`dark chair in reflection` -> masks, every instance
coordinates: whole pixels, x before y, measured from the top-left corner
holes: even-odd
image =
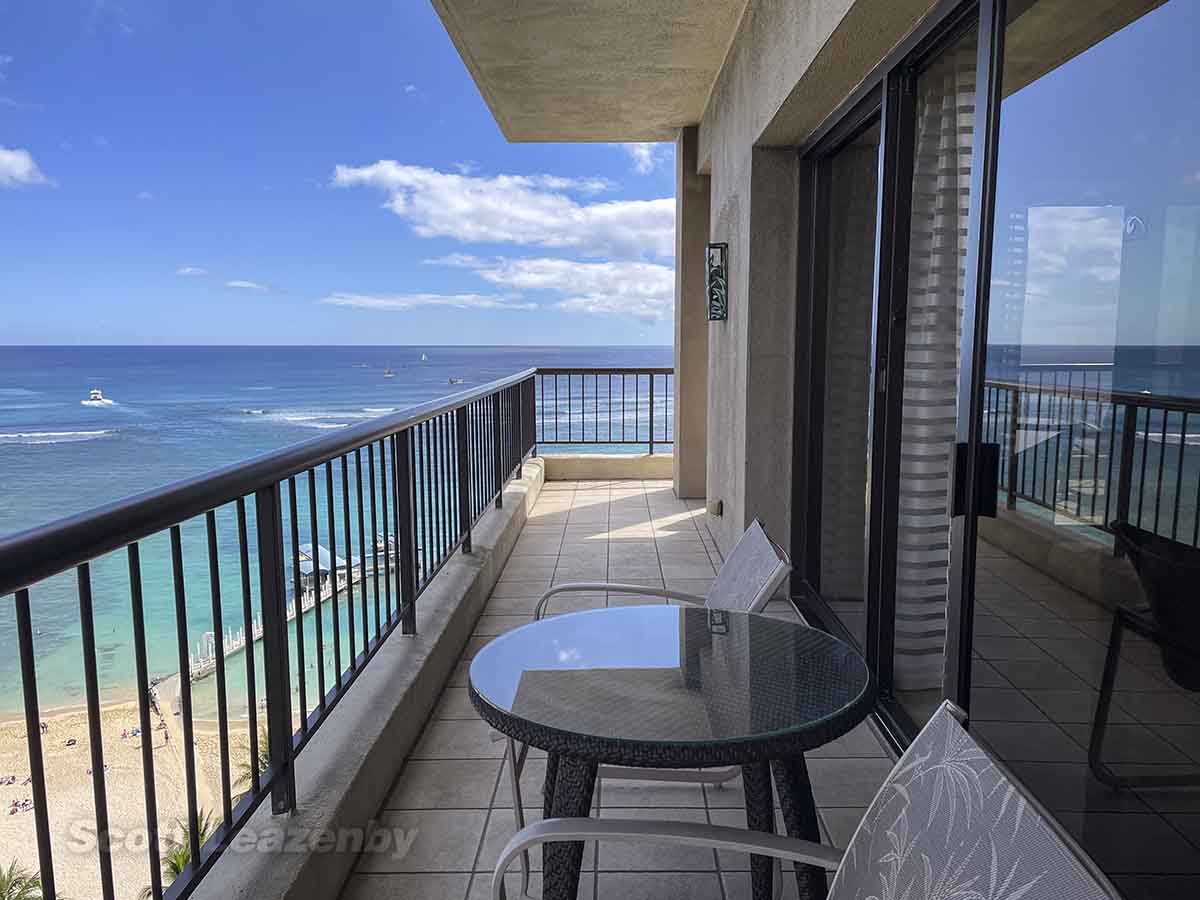
[[[1168,775],[1119,776],[1103,763],[1101,758],[1119,663],[1124,630],[1128,629],[1156,643],[1160,649],[1164,668],[1174,684],[1188,691],[1200,692],[1200,549],[1152,533],[1128,523],[1117,521],[1111,526],[1119,548],[1125,553],[1136,571],[1148,601],[1147,605],[1139,607],[1120,606],[1115,610],[1089,748],[1089,765],[1098,780],[1116,788],[1200,785],[1200,772]]]

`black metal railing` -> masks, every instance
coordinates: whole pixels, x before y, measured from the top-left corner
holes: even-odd
[[[984,440],[1001,444],[1001,487],[1010,510],[1023,500],[1073,521],[1107,531],[1114,520],[1126,521],[1171,539],[1200,546],[1200,400],[1112,390],[1110,366],[1031,366],[1015,380],[989,380],[985,386]]]
[[[643,445],[653,454],[656,446],[674,444],[673,367],[649,367],[645,368],[537,368],[536,376],[537,443],[550,446]]]
[[[42,895],[56,897],[56,851],[52,844],[39,691],[39,634],[31,600],[75,572],[98,867],[98,889],[87,893],[113,900],[114,882],[101,703],[103,688],[96,636],[97,605],[110,615],[117,606],[132,635],[148,857],[147,885],[154,900],[185,898],[268,795],[275,814],[296,808],[294,760],[393,630],[415,634],[419,599],[432,578],[460,546],[470,551],[472,526],[491,504],[502,505],[503,488],[535,446],[535,373],[531,369],[470,391],[371,421],[0,540],[0,597],[13,594]],[[153,741],[157,730],[181,729],[187,865],[169,886],[163,884]],[[211,685],[219,749],[219,819],[211,836],[203,841],[196,758],[196,694]],[[147,552],[164,533],[162,595],[173,599],[172,640],[147,641],[147,610],[160,621],[170,605],[147,602]],[[245,794],[235,794],[234,763],[246,773]],[[93,596],[93,574],[102,569],[104,591]],[[244,729],[246,745],[236,747],[230,729]],[[198,607],[188,599],[208,593],[210,602]],[[191,643],[201,631],[205,634],[195,655]],[[259,747],[261,714],[266,747]]]

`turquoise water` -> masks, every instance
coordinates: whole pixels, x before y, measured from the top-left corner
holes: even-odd
[[[16,532],[147,489],[471,387],[532,366],[671,366],[671,348],[244,347],[70,348],[0,348],[0,535]],[[71,571],[34,586],[31,595],[40,700],[43,709],[82,703],[83,687],[76,575]],[[127,558],[123,550],[94,561],[91,572],[102,695],[107,700],[131,697],[133,680],[132,635]],[[140,543],[149,661],[152,678],[178,671],[169,540],[165,532]],[[186,522],[182,529],[189,640],[192,648],[213,625],[204,519]],[[217,510],[219,578],[223,624],[237,629],[243,621],[235,509],[230,505]],[[22,702],[12,602],[0,600],[0,717],[17,713]],[[316,694],[314,615],[304,620],[309,707]],[[229,659],[230,704],[245,709],[244,656]],[[215,702],[215,678],[196,683],[196,704],[201,716],[210,713]],[[340,467],[334,467],[334,493],[338,554],[344,555]],[[318,479],[318,542],[328,546],[324,473]],[[253,503],[248,504],[253,612],[258,612]],[[299,479],[300,542],[309,541],[307,482]],[[331,608],[325,603],[326,686],[333,680]],[[343,666],[348,656],[349,610],[340,606]],[[91,388],[100,388],[113,405],[81,405]],[[361,595],[356,588],[355,627],[361,633]],[[374,592],[367,603],[368,622],[374,634]],[[351,499],[357,501],[353,464],[349,474]],[[357,520],[351,534],[358,553]]]

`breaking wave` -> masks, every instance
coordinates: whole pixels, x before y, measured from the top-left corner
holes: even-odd
[[[114,433],[112,429],[101,429],[97,430],[69,431],[48,431],[0,433],[0,444],[51,444],[86,441],[102,437]]]

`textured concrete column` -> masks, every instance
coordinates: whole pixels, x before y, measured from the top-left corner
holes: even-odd
[[[675,417],[674,472],[674,492],[680,498],[704,498],[706,493],[707,435],[708,328],[705,289],[705,250],[708,242],[710,209],[710,178],[697,172],[698,129],[694,125],[681,129],[676,144],[676,239],[674,311],[675,315],[674,345],[675,349],[674,408]]]

